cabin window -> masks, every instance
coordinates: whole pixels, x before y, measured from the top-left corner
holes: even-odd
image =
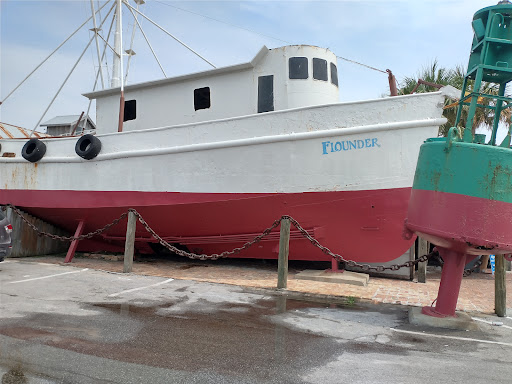
[[[136,119],[136,100],[127,100],[129,101],[125,101],[124,110],[124,116],[123,121],[128,121]]]
[[[274,111],[274,100],[273,79],[273,75],[266,76],[262,76],[258,77],[258,113]]]
[[[324,81],[328,81],[327,62],[326,60],[317,58],[313,58],[313,78],[315,79]]]
[[[331,62],[330,64],[331,74],[331,83],[338,87],[338,75],[337,68],[335,64]]]
[[[210,94],[210,89],[209,87],[205,87],[203,88],[199,88],[194,90],[194,107],[196,111],[202,109],[207,109],[211,107]]]
[[[289,79],[308,79],[308,59],[305,57],[293,57],[289,59]]]

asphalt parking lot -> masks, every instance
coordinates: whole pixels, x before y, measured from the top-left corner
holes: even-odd
[[[475,316],[480,329],[473,331],[452,331],[408,325],[406,306],[384,304],[356,303],[349,305],[345,301],[308,298],[293,293],[151,276],[124,274],[28,261],[9,260],[0,265],[0,373],[4,380],[15,378],[31,383],[338,383],[414,383],[433,382],[510,383],[512,357],[512,319],[483,315]]]

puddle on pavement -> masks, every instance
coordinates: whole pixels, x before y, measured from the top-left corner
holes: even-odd
[[[281,382],[298,382],[300,376],[306,369],[324,365],[341,353],[340,344],[333,339],[291,329],[271,321],[268,317],[286,311],[309,308],[327,308],[328,304],[286,299],[281,297],[245,305],[231,304],[227,305],[217,304],[213,312],[180,312],[176,315],[169,314],[160,315],[161,311],[177,303],[168,303],[150,306],[105,303],[85,305],[84,309],[96,308],[98,315],[88,317],[45,313],[35,314],[15,323],[0,327],[0,334],[54,347],[116,360],[146,365],[187,371],[210,370],[222,374],[247,375],[264,379],[274,378],[287,371],[286,380]],[[81,331],[76,327],[83,327],[87,332]]]
[[[164,311],[180,304],[180,300],[151,306],[135,305],[127,303],[102,303],[83,305],[85,310],[96,309],[98,315],[88,317],[56,314],[35,314],[11,325],[0,327],[0,333],[9,336],[76,352],[127,362],[188,371],[208,370],[228,375],[247,375],[264,379],[274,379],[286,372],[286,379],[279,382],[299,382],[301,375],[309,369],[322,366],[338,358],[343,352],[364,353],[378,352],[404,354],[402,350],[393,352],[392,347],[369,346],[364,343],[340,343],[335,339],[289,328],[270,319],[274,315],[291,311],[315,308],[347,308],[341,304],[290,299],[278,296],[248,304],[214,304],[215,311],[180,311],[176,314]],[[361,311],[365,309],[356,305],[347,310]],[[82,331],[76,327],[83,327],[88,332]]]

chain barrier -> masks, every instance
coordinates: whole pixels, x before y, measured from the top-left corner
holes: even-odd
[[[89,239],[106,231],[111,227],[116,225],[128,215],[128,212],[123,213],[120,217],[112,221],[112,222],[97,230],[77,237],[71,236],[67,237],[65,236],[61,236],[42,231],[40,230],[25,217],[19,209],[14,206],[9,204],[10,205],[6,205],[11,208],[26,224],[41,236],[45,236],[51,238],[55,240],[64,241],[69,241]]]
[[[303,237],[310,241],[312,245],[319,249],[325,254],[350,267],[356,267],[366,272],[371,271],[382,272],[386,270],[396,271],[405,267],[409,268],[415,266],[419,263],[428,261],[433,256],[439,256],[438,252],[434,251],[427,255],[423,255],[415,260],[411,260],[401,264],[395,264],[387,266],[382,265],[374,266],[367,264],[358,263],[352,260],[346,260],[341,255],[334,253],[328,248],[322,245],[301,226],[299,222],[290,216],[284,215],[274,221],[271,226],[267,228],[259,235],[252,240],[245,243],[240,247],[234,248],[233,250],[211,255],[191,253],[176,247],[166,241],[156,233],[136,210],[131,208],[119,217],[103,227],[95,231],[76,237],[72,236],[68,237],[56,235],[41,231],[33,224],[28,221],[18,208],[8,205],[24,222],[41,236],[46,236],[56,240],[65,241],[81,240],[91,238],[104,232],[116,225],[128,215],[128,212],[132,212],[148,233],[163,246],[170,251],[180,256],[192,259],[205,260],[215,260],[237,254],[257,243],[270,234],[273,230],[279,226],[282,220],[286,219],[290,221]]]
[[[330,249],[322,245],[301,226],[298,221],[287,215],[284,215],[280,218],[275,220],[271,226],[264,230],[262,234],[255,237],[252,241],[246,242],[243,246],[230,251],[225,251],[219,254],[215,254],[209,255],[192,253],[179,249],[161,238],[147,223],[135,209],[129,210],[136,215],[139,221],[150,234],[163,246],[170,251],[179,255],[193,259],[205,260],[208,259],[214,260],[236,254],[259,242],[271,232],[275,228],[280,224],[283,219],[288,219],[300,233],[316,247],[324,253],[339,261],[344,262],[347,266],[360,268],[364,271],[372,271],[381,272],[387,270],[396,271],[404,267],[412,267],[416,265],[420,262],[424,262],[434,255],[438,255],[437,251],[433,251],[428,255],[424,255],[413,261],[408,261],[402,264],[396,264],[388,266],[378,265],[380,266],[372,266],[368,264],[361,264],[351,260],[344,259],[341,255],[333,253]]]
[[[213,254],[209,255],[203,254],[196,254],[179,249],[163,239],[152,229],[138,212],[134,209],[129,209],[130,212],[134,213],[138,220],[144,227],[149,234],[154,238],[163,246],[170,251],[184,257],[187,257],[191,259],[208,260],[215,260],[237,254],[262,240],[265,237],[269,235],[271,231],[279,225],[282,219],[275,220],[271,226],[266,229],[252,240],[245,243],[242,247],[235,248],[231,251],[225,251],[219,254]]]

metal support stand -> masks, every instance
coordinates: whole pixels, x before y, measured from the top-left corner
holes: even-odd
[[[423,314],[435,317],[456,317],[456,307],[466,261],[466,255],[452,250],[438,247],[439,252],[444,261],[440,285],[438,293],[438,297],[436,303],[435,308],[429,306],[422,309]]]
[[[69,264],[72,260],[75,254],[78,244],[79,240],[73,240],[71,243],[69,248],[64,262]],[[82,235],[85,225],[85,221],[81,220],[78,225],[74,235],[74,237],[78,237]]]

